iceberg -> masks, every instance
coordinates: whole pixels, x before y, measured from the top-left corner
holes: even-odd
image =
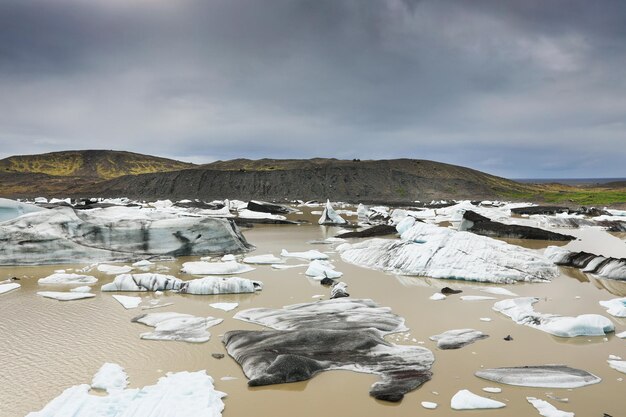
[[[600,378],[586,371],[561,365],[545,365],[541,366],[506,367],[480,370],[475,373],[476,376],[490,381],[511,385],[528,387],[547,388],[577,388],[602,382]]]
[[[438,404],[433,402],[423,401],[422,400],[421,404],[423,408],[430,409],[436,409],[438,406]]]
[[[16,218],[28,213],[33,213],[42,211],[47,210],[32,204],[28,204],[4,198],[0,198],[0,222],[2,222]]]
[[[0,294],[3,294],[21,287],[21,285],[17,283],[7,283],[5,284],[0,284]]]
[[[180,279],[169,275],[146,273],[140,274],[123,274],[116,277],[113,282],[106,284],[101,287],[101,291],[152,291],[150,292],[171,290],[189,294],[205,295],[235,293],[253,293],[262,289],[262,283],[259,281],[255,281],[237,277],[207,277],[186,281]]]
[[[226,332],[223,340],[229,353],[242,367],[250,386],[268,385],[306,380],[325,370],[343,369],[380,375],[381,380],[372,385],[370,394],[379,400],[400,401],[405,393],[417,388],[431,377],[430,368],[435,360],[432,352],[424,347],[395,345],[382,338],[387,334],[406,330],[404,319],[392,313],[389,308],[380,307],[371,300],[339,299],[287,306],[281,309],[256,308],[238,312],[233,318],[270,327],[275,330],[249,331],[237,330]]]
[[[141,302],[141,297],[128,296],[118,295],[113,295],[112,297],[117,301],[126,309],[130,309],[138,307]]]
[[[92,284],[96,283],[98,279],[92,276],[87,275],[73,274],[60,273],[56,273],[47,277],[39,279],[37,283],[42,284]]]
[[[612,368],[622,373],[626,373],[626,361],[620,360],[607,360],[607,362],[611,368]]]
[[[614,331],[614,324],[608,319],[600,315],[592,314],[586,314],[575,317],[571,317],[535,312],[532,305],[540,300],[534,297],[520,297],[522,298],[508,299],[499,301],[494,304],[493,309],[507,316],[517,323],[532,327],[559,337],[594,336],[601,336]]]
[[[452,397],[450,405],[453,410],[459,410],[493,409],[502,408],[506,406],[504,403],[487,398],[476,395],[468,390],[464,389],[459,391]]]
[[[372,239],[352,244],[345,243],[336,247],[344,261],[361,266],[400,274],[498,283],[512,283],[516,281],[545,281],[557,276],[559,271],[547,258],[533,251],[490,238],[467,232],[462,232],[424,223],[416,222],[401,234],[401,240]]]
[[[192,315],[172,312],[164,312],[160,313],[153,313],[141,315],[134,318],[130,321],[144,324],[156,328],[151,332],[140,334],[141,339],[152,340],[161,340],[182,341],[194,343],[200,343],[207,342],[210,338],[209,328],[221,323],[224,319],[209,317],[197,317]]]
[[[243,273],[252,271],[256,268],[241,264],[235,261],[218,262],[195,261],[197,262],[187,262],[183,263],[182,272],[194,275],[230,275]]]
[[[546,401],[532,397],[526,397],[527,401],[538,411],[541,416],[546,417],[574,417],[575,413],[571,412],[567,412],[559,410],[555,407]]]
[[[442,350],[453,349],[458,349],[482,339],[489,337],[489,336],[477,330],[471,329],[456,329],[454,330],[450,330],[440,334],[432,336],[429,339],[437,342],[437,347]]]
[[[607,309],[607,313],[618,318],[622,318],[626,317],[626,297],[621,298],[616,298],[611,300],[603,301],[599,301],[599,304]]]
[[[335,279],[341,277],[343,273],[336,271],[334,265],[327,261],[319,260],[313,260],[309,265],[308,269],[305,271],[305,275],[312,277],[319,280],[326,278]]]
[[[30,413],[25,417],[59,417],[63,416],[74,417],[103,417],[132,416],[136,417],[177,416],[194,416],[219,417],[224,408],[223,398],[227,394],[214,390],[213,379],[203,371],[170,373],[158,380],[157,384],[141,388],[112,390],[105,396],[89,394],[90,384],[77,385],[69,388],[50,402],[40,411]]]
[[[267,254],[265,255],[259,255],[247,257],[243,258],[243,263],[250,264],[281,264],[285,262],[283,259],[277,257],[272,254]]]
[[[330,298],[333,299],[345,297],[349,297],[349,295],[347,292],[347,284],[344,282],[341,282],[334,284],[331,289],[331,294]]]
[[[70,292],[85,293],[87,293],[91,291],[91,287],[87,286],[80,286],[78,287],[77,287],[70,289]]]
[[[283,257],[288,257],[301,259],[313,261],[311,260],[328,260],[329,256],[316,250],[311,250],[303,252],[289,252],[283,248],[280,255]]]
[[[327,200],[326,205],[318,222],[321,225],[344,225],[349,223],[339,215],[333,208],[329,200]]]
[[[125,371],[120,365],[113,363],[104,363],[97,373],[93,377],[91,385],[92,388],[105,390],[110,393],[114,391],[122,390],[126,388],[128,384],[128,377]]]
[[[222,303],[212,303],[208,306],[218,309],[228,312],[238,307],[239,304],[235,302],[231,303],[227,303],[226,302]]]
[[[76,210],[71,207],[58,207],[26,214],[0,224],[0,265],[15,265],[88,262],[99,261],[129,260],[157,255],[172,256],[198,256],[214,254],[247,252],[253,248],[245,239],[235,224],[225,219],[204,217],[191,217],[167,213],[158,210],[116,206],[112,207],[83,210]]]
[[[37,295],[47,298],[55,299],[59,301],[70,301],[95,297],[95,294],[91,293],[79,292],[54,292],[45,291],[41,292],[37,292]]]
[[[579,268],[584,272],[594,274],[604,278],[626,281],[626,258],[618,258],[606,257],[585,252],[573,252],[558,247],[550,246],[544,252],[547,257],[553,262],[558,265],[565,266],[569,266]]]

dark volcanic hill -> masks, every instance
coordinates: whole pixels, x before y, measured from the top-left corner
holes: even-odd
[[[295,199],[312,200],[329,198],[333,200],[373,202],[401,202],[447,198],[497,198],[509,193],[527,190],[529,186],[467,168],[430,161],[409,159],[354,161],[316,158],[309,160],[280,160],[266,159],[253,161],[244,159],[220,161],[195,168],[171,172],[120,177],[92,186],[74,189],[73,193],[84,197],[101,196],[124,196],[147,199],[164,198],[191,198],[212,199],[225,198],[274,200]]]

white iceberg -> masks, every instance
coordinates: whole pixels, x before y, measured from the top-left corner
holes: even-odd
[[[429,297],[430,300],[440,301],[438,300],[445,300],[447,297],[443,294],[438,292],[436,293]]]
[[[282,215],[274,214],[263,212],[254,211],[246,209],[238,210],[238,217],[242,219],[254,220],[263,219],[270,220],[285,221],[286,217]]]
[[[626,317],[626,297],[621,298],[616,298],[611,300],[603,301],[599,301],[599,304],[607,309],[607,313],[616,317],[621,318]]]
[[[339,215],[333,208],[329,200],[327,200],[326,205],[318,222],[320,225],[329,224],[340,225],[344,225],[349,223]]]
[[[21,287],[21,285],[17,283],[7,283],[5,284],[0,284],[0,294],[3,294]]]
[[[87,286],[80,286],[78,287],[77,287],[70,289],[70,292],[83,293],[87,293],[91,291],[91,287]]]
[[[335,279],[341,277],[343,273],[336,271],[334,265],[327,261],[321,260],[313,260],[305,272],[305,275],[312,277],[319,280],[326,278]]]
[[[133,389],[114,390],[105,396],[89,394],[90,385],[86,384],[77,385],[69,388],[46,405],[41,411],[29,413],[26,417],[119,417],[126,416],[140,417],[173,416],[188,417],[192,416],[219,417],[224,408],[223,398],[227,394],[214,390],[213,379],[203,370],[195,372],[187,372],[169,373],[164,377],[159,378],[157,384]]]
[[[566,389],[583,387],[601,382],[601,378],[586,371],[561,365],[541,365],[539,366],[530,366],[508,367],[485,369],[475,372],[475,376],[491,381],[511,385],[528,387],[547,388],[559,388]]]
[[[116,265],[100,264],[97,266],[97,270],[104,273],[108,275],[113,275],[124,274],[129,272],[133,270],[133,268],[129,266],[124,265],[122,266]]]
[[[508,299],[499,301],[494,304],[493,309],[509,317],[518,324],[522,324],[551,334],[560,337],[593,336],[603,336],[607,333],[614,331],[614,325],[609,319],[600,315],[592,314],[586,314],[575,317],[571,317],[535,312],[532,305],[539,301],[539,298],[529,297],[520,297],[522,298]]]
[[[97,283],[98,279],[92,276],[87,275],[59,273],[55,273],[47,277],[39,279],[37,283],[42,284],[92,284]]]
[[[196,261],[194,262],[184,262],[182,268],[182,272],[194,275],[230,275],[248,272],[253,270],[256,268],[241,264],[235,261],[221,262],[214,262]]]
[[[130,296],[118,295],[113,295],[112,297],[117,301],[126,309],[128,309],[137,308],[141,302],[141,297]]]
[[[133,318],[132,321],[154,327],[154,331],[140,334],[141,339],[154,340],[184,341],[194,343],[202,343],[210,340],[210,333],[208,329],[222,322],[223,319],[211,317],[197,317],[192,315],[172,312],[146,314]]]
[[[487,398],[476,395],[468,390],[464,389],[459,391],[452,397],[450,405],[453,410],[459,410],[493,409],[502,408],[506,406],[504,403]]]
[[[502,389],[501,388],[493,387],[483,387],[482,390],[489,393],[501,393],[502,391]]]
[[[247,257],[243,258],[243,262],[249,264],[280,264],[285,262],[284,260],[272,254],[267,254],[263,255],[259,255]]]
[[[212,303],[208,306],[218,309],[228,312],[238,307],[239,304],[235,302],[230,303],[224,302],[220,303]]]
[[[538,411],[541,416],[546,417],[574,417],[575,413],[571,412],[567,412],[559,410],[555,407],[546,401],[532,397],[526,397],[527,401]]]
[[[45,291],[41,292],[37,292],[37,295],[47,298],[55,299],[59,301],[70,301],[95,297],[95,294],[91,293],[78,292],[56,292]]]
[[[624,332],[617,333],[616,336],[617,337],[621,339],[622,339],[626,338],[626,331],[622,331]]]
[[[126,389],[128,382],[128,377],[125,371],[120,365],[113,363],[104,363],[97,373],[93,377],[91,385],[92,388],[105,390],[110,393],[114,391]]]
[[[401,240],[379,239],[372,239],[352,244],[346,243],[338,246],[337,250],[344,261],[362,266],[401,274],[497,283],[512,283],[516,281],[539,281],[548,280],[558,275],[558,269],[545,257],[531,250],[486,237],[467,232],[460,232],[428,224],[416,222],[411,228],[402,233]]]
[[[311,250],[303,252],[289,252],[283,248],[280,255],[283,257],[288,257],[308,260],[312,261],[313,260],[325,260],[329,258],[329,256],[316,250]]]
[[[421,404],[423,408],[430,409],[436,409],[438,405],[437,403],[425,401],[422,401]]]
[[[611,368],[612,368],[622,373],[626,373],[626,361],[620,360],[608,360],[607,362]]]

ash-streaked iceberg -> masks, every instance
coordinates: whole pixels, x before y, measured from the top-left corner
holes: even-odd
[[[468,390],[464,389],[459,391],[452,397],[450,405],[453,410],[466,410],[489,409],[493,409],[502,408],[506,406],[504,403],[477,395]]]
[[[458,349],[482,339],[489,337],[490,336],[474,329],[453,329],[440,334],[432,336],[429,339],[437,342],[437,347],[442,350],[453,349]]]
[[[181,271],[188,274],[197,275],[231,275],[244,273],[255,270],[255,268],[248,265],[241,264],[235,261],[217,262],[196,261],[194,262],[184,262]]]
[[[238,277],[207,277],[185,281],[169,275],[146,273],[141,274],[125,274],[117,276],[113,282],[106,284],[101,287],[101,291],[165,291],[170,290],[188,294],[205,295],[210,295],[236,293],[253,293],[262,289],[262,282]]]
[[[215,254],[247,252],[252,249],[234,223],[226,219],[203,217],[192,217],[168,213],[154,209],[147,209],[139,207],[113,207],[82,210],[76,210],[71,207],[57,207],[23,215],[17,218],[0,223],[0,265],[34,265],[41,264],[125,260],[149,257],[155,255],[178,256],[198,256]]]
[[[233,330],[226,333],[224,339],[228,353],[242,366],[251,386],[275,384],[306,380],[325,370],[344,369],[380,375],[381,380],[372,385],[370,394],[379,400],[400,401],[404,395],[430,379],[431,375],[429,370],[434,360],[432,352],[422,347],[394,345],[383,338],[385,334],[406,330],[404,319],[392,313],[389,308],[380,307],[370,300],[341,299],[293,305],[278,309],[261,308],[245,310],[237,313],[234,318],[271,327],[276,330],[250,331]]]
[[[424,223],[416,222],[401,234],[401,240],[372,239],[352,244],[343,244],[336,247],[343,260],[357,265],[400,274],[498,283],[513,283],[517,281],[539,281],[550,280],[558,275],[558,269],[544,256],[533,251],[490,238],[467,232],[458,232],[453,230]]]
[[[92,276],[70,273],[72,274],[62,273],[56,273],[51,275],[44,278],[39,279],[38,282],[40,284],[72,284],[70,285],[78,284],[83,285],[88,284],[92,284],[97,283],[98,279]]]
[[[222,322],[223,319],[211,317],[197,317],[192,315],[172,312],[163,312],[161,313],[151,313],[138,316],[132,319],[132,321],[154,327],[154,331],[140,334],[140,338],[150,340],[159,340],[182,341],[194,343],[202,343],[210,340],[210,333],[208,329]]]
[[[541,299],[533,297],[521,297],[519,298],[502,300],[495,303],[493,309],[511,318],[516,323],[532,327],[559,337],[594,336],[601,336],[614,331],[614,326],[610,319],[603,316],[595,314],[585,314],[574,317],[562,316],[554,314],[540,313],[534,311],[533,304],[537,303]]]
[[[594,274],[604,278],[626,281],[626,258],[620,258],[606,257],[585,252],[574,252],[558,247],[550,246],[545,251],[546,256],[557,265],[575,267],[580,269],[584,272]]]
[[[24,203],[9,199],[4,198],[0,198],[0,222],[8,221],[9,220],[14,219],[28,213],[40,212],[46,210],[46,209],[36,206],[36,205]]]
[[[203,371],[170,373],[158,380],[157,384],[140,388],[113,390],[104,396],[89,394],[91,386],[87,384],[76,385],[67,389],[38,412],[31,412],[25,417],[109,417],[128,416],[139,417],[174,416],[187,417],[194,416],[219,417],[224,408],[223,398],[227,394],[214,390],[213,379]]]
[[[173,276],[154,273],[141,273],[139,274],[123,274],[116,276],[113,282],[105,284],[101,287],[101,291],[156,291],[175,290],[179,289],[183,281]]]
[[[564,388],[562,389],[577,388],[601,382],[601,378],[586,371],[562,365],[544,365],[542,366],[532,366],[506,367],[480,370],[475,373],[477,377],[492,381],[510,385],[543,388]]]

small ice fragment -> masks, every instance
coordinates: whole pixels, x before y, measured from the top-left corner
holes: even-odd
[[[130,296],[118,295],[112,295],[113,298],[121,304],[122,304],[125,309],[130,309],[138,307],[141,302],[141,297]]]
[[[486,317],[482,317],[481,316],[480,321],[487,322],[493,321],[491,320],[493,319]]]
[[[438,405],[437,403],[425,401],[422,401],[421,403],[422,407],[426,408],[427,409],[436,409]]]
[[[486,409],[502,408],[506,406],[504,403],[487,398],[479,396],[467,390],[460,390],[452,397],[450,405],[452,409],[457,410]]]
[[[224,302],[220,303],[212,303],[208,305],[212,307],[214,308],[219,309],[220,309],[224,311],[230,311],[238,307],[239,303],[231,303]]]
[[[493,387],[483,387],[482,390],[489,393],[501,393],[502,391],[502,389],[501,388]]]
[[[446,299],[446,296],[438,292],[429,297],[430,300],[436,300],[434,301],[442,300]]]

